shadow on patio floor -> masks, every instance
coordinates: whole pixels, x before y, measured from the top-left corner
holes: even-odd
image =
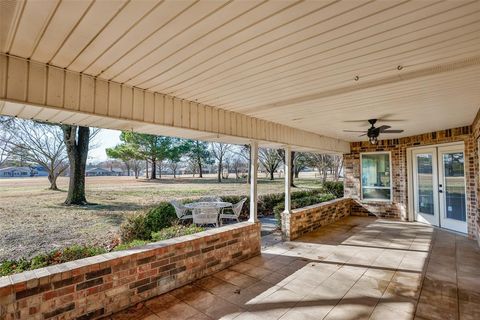
[[[349,217],[304,236],[296,241],[288,242],[272,241],[273,234],[262,239],[269,242],[262,247],[262,254],[232,267],[153,299],[110,317],[108,319],[238,319],[396,319],[480,319],[480,251],[476,243],[461,236],[420,224],[356,217]]]

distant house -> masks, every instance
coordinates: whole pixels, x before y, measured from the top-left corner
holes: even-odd
[[[121,176],[123,175],[123,171],[121,169],[117,169],[115,168],[111,170],[104,169],[99,167],[94,167],[96,168],[93,168],[86,170],[86,176]]]
[[[112,167],[111,172],[115,174],[112,174],[116,176],[121,176],[128,175],[120,168],[113,168]]]
[[[7,167],[5,168],[1,168],[0,171],[0,178],[25,177],[32,177],[38,174],[38,172],[35,168],[25,167]]]
[[[40,176],[44,177],[48,176],[48,172],[44,167],[40,166],[37,166],[32,168],[34,169],[36,173],[35,172],[35,176]]]

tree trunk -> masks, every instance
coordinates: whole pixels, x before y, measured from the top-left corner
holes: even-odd
[[[247,185],[251,180],[251,160],[252,162],[251,157],[251,146],[249,145],[248,147],[249,151],[248,168],[247,181]]]
[[[270,173],[270,180],[274,180],[274,170],[272,170],[268,173]]]
[[[294,160],[295,156],[295,152],[293,151],[292,150],[291,155],[290,168],[291,168],[289,173],[290,175],[291,187],[295,187],[294,180],[294,178],[298,178],[298,174],[296,174],[295,169],[295,162]]]
[[[149,168],[148,164],[148,160],[145,160],[146,166],[146,179],[149,179],[149,173],[148,172]]]
[[[130,165],[128,165],[126,164],[127,171],[127,175],[130,176]]]
[[[63,125],[62,128],[64,132],[64,139],[66,146],[70,167],[70,174],[68,194],[64,204],[68,205],[88,205],[85,194],[85,180],[86,162],[88,154],[90,135],[90,130],[88,127]]]
[[[199,177],[202,178],[203,178],[202,166],[202,162],[199,158],[197,161],[197,162],[199,170]]]
[[[222,180],[222,173],[223,165],[222,167],[222,162],[220,159],[218,166],[218,182],[220,183]]]
[[[58,188],[56,182],[57,181],[57,177],[54,172],[49,172],[48,177],[48,179],[50,183],[50,188],[48,189],[58,191]]]
[[[157,175],[156,177],[156,158],[151,158],[152,166],[150,177],[150,180],[152,180],[156,179]]]

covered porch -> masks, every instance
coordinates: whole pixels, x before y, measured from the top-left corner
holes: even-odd
[[[251,147],[250,213],[248,221],[120,252],[114,252],[0,278],[0,319],[232,319],[476,319],[480,317],[479,266],[480,217],[478,208],[480,115],[479,1],[266,1],[1,1],[0,60],[0,114],[38,121],[130,131],[208,141],[247,144]],[[261,238],[257,210],[258,148],[262,146],[285,150],[285,172],[290,172],[292,151],[343,154],[345,197],[317,206],[292,209],[290,175],[286,175],[281,239]],[[445,162],[452,157],[449,169],[451,175],[445,174]],[[456,182],[452,191],[446,183],[447,177]],[[456,147],[442,154],[444,145]],[[376,118],[377,129],[367,123]]]
[[[459,235],[418,223],[411,223],[366,217],[349,216],[325,227],[306,234],[294,241],[263,245],[261,254],[191,284],[164,294],[112,316],[107,319],[180,319],[290,319],[295,320],[312,319],[376,319],[380,320],[427,319],[478,319],[480,315],[480,251],[475,242]]]

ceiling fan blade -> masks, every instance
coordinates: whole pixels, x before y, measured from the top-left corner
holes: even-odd
[[[398,130],[395,129],[391,130],[385,130],[381,132],[383,133],[401,133],[405,131],[403,130]]]
[[[357,137],[362,137],[367,135],[367,133],[365,133],[360,135]]]
[[[379,127],[376,129],[380,132],[385,132],[385,130],[389,129],[392,127],[387,125],[383,125]]]
[[[377,122],[398,122],[407,121],[403,119],[399,119],[381,118],[376,118]],[[361,123],[368,122],[368,119],[363,119],[365,120],[345,120],[341,122],[348,123]]]
[[[354,132],[355,133],[360,132],[364,133],[368,131],[364,130],[343,130],[343,132]]]
[[[368,120],[346,120],[342,122],[346,123],[361,123],[368,122]]]

